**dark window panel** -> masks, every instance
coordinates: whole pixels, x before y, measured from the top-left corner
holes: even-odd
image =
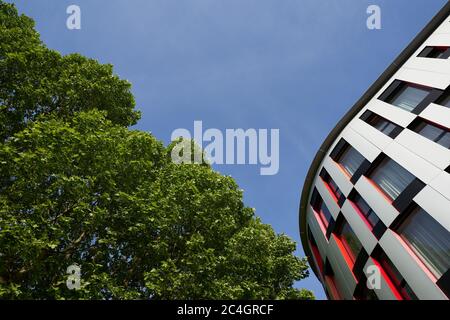
[[[370,174],[369,177],[388,197],[394,200],[402,193],[415,178],[415,176],[398,164],[398,163],[387,157],[385,157],[374,169]]]
[[[343,244],[348,254],[354,263],[362,248],[362,244],[361,243],[347,221],[343,220],[343,222],[339,228],[337,233]]]
[[[324,202],[317,189],[314,189],[310,204],[315,212],[319,215],[321,221],[325,228],[327,229],[330,223],[333,219],[331,213]]]
[[[367,111],[359,118],[364,121],[381,132],[390,137],[393,138],[397,137],[400,132],[401,132],[403,128],[397,125],[381,116],[377,115],[377,114],[370,111]]]
[[[450,108],[450,93],[448,93],[444,95],[438,103],[439,104],[446,107]]]
[[[401,194],[395,200],[392,204],[399,212],[402,212],[410,206],[414,197],[427,185],[420,180],[421,179],[415,178]]]
[[[339,188],[338,186],[328,173],[325,168],[322,168],[321,173],[320,171],[320,176],[326,185],[328,186],[336,200],[340,208],[345,200],[345,196]]]
[[[357,150],[349,145],[347,147],[339,157],[337,161],[344,169],[351,177],[356,172],[365,159]]]
[[[420,87],[408,84],[404,84],[398,92],[393,95],[387,102],[400,108],[410,112],[414,110],[427,96],[430,92],[430,90],[425,88]]]
[[[450,298],[450,270],[448,270],[437,282],[437,284],[440,288],[446,295],[446,296]]]
[[[425,120],[420,118],[418,118],[413,124],[411,128],[412,130],[426,138],[448,149],[450,148],[450,129],[443,127]]]
[[[381,266],[388,276],[402,297],[407,300],[417,300],[417,297],[406,281],[398,270],[392,262],[383,251],[381,254],[377,258]]]
[[[417,255],[428,268],[433,275],[438,279],[450,269],[450,233],[439,223],[420,207],[417,207],[408,214],[406,218],[397,230],[397,232],[408,244],[413,252]]]
[[[436,59],[448,59],[450,55],[450,51],[449,47],[441,46],[427,46],[419,55],[419,57],[433,58]]]

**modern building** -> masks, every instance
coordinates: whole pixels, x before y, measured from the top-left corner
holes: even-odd
[[[427,299],[448,300],[450,296],[450,20],[450,3],[448,3],[388,68],[334,128],[320,148],[307,175],[302,193],[299,213],[302,244],[311,266],[330,299]]]

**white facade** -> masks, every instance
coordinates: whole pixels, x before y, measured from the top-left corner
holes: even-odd
[[[416,132],[413,125],[419,118],[450,132],[450,108],[436,102],[430,102],[420,111],[410,112],[380,98],[397,81],[425,87],[429,90],[437,89],[443,91],[437,98],[442,99],[450,90],[450,58],[418,57],[428,47],[435,47],[442,51],[444,46],[450,48],[450,18],[447,18],[390,78],[378,92],[371,98],[335,138],[319,165],[311,184],[307,186],[308,202],[300,216],[304,215],[303,233],[310,233],[302,238],[316,273],[331,298],[350,299],[357,299],[357,287],[365,285],[367,274],[363,273],[370,265],[377,265],[377,256],[381,251],[387,256],[398,271],[416,299],[450,299],[443,288],[447,286],[448,272],[439,278],[428,269],[423,256],[419,254],[398,234],[395,225],[401,215],[407,216],[411,205],[421,208],[450,233],[450,149]],[[371,180],[369,172],[373,172],[377,162],[381,155],[394,161],[423,183],[419,183],[416,188],[410,186],[412,196],[409,204],[401,203],[401,211],[394,205],[395,199],[389,200]],[[352,176],[345,172],[337,160],[331,154],[343,139],[366,159],[367,168],[360,176],[352,181]],[[366,255],[359,255],[351,261],[343,252],[345,248],[340,241],[336,230],[338,222],[346,221],[360,242]],[[348,198],[352,192],[360,195],[374,212],[385,228],[377,236]],[[383,272],[381,278],[381,287],[372,291],[380,299],[400,299],[402,289],[401,284],[396,287],[395,281]],[[400,127],[398,134],[394,137],[389,136],[362,119],[367,110]],[[321,222],[318,212],[311,203],[314,192],[318,193],[332,218],[328,227]],[[324,169],[346,199],[339,203],[320,174]],[[327,267],[333,271],[328,281],[325,276]],[[311,248],[311,241],[315,242],[317,249]],[[362,272],[355,272],[355,268],[360,268]],[[337,290],[338,296],[332,294]],[[449,10],[448,6],[442,10]]]

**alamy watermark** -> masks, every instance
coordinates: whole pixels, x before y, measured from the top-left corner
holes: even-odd
[[[81,28],[81,8],[77,5],[71,5],[67,7],[66,12],[69,16],[66,21],[66,25],[69,30],[80,30]]]
[[[67,268],[66,273],[68,274],[66,282],[66,285],[69,290],[79,290],[81,287],[81,267],[76,264],[72,264],[74,265],[71,265]]]
[[[72,4],[67,7],[66,12],[69,16],[66,21],[66,25],[69,30],[81,30],[81,10],[80,6]],[[369,16],[366,21],[366,25],[369,30],[379,30],[382,28],[381,23],[381,10],[380,6],[376,5],[371,5],[367,8],[366,12]]]
[[[370,5],[367,9],[367,14],[369,14],[369,16],[367,19],[366,24],[368,29],[371,30],[379,30],[382,28],[381,21],[381,10],[380,6],[376,5]]]
[[[221,130],[213,128],[208,129],[203,132],[203,125],[202,121],[194,121],[194,131],[193,136],[188,129],[181,128],[174,130],[171,136],[171,141],[177,141],[180,137],[184,139],[179,141],[172,150],[171,157],[173,162],[178,163],[202,163],[205,159],[209,164],[246,165],[260,165],[260,175],[274,175],[278,173],[279,169],[279,129],[226,129],[224,133]],[[192,139],[197,144],[198,148],[192,148]]]
[[[365,270],[366,277],[367,279],[366,284],[368,289],[373,290],[380,290],[381,288],[381,273],[380,268],[376,265],[369,265]]]

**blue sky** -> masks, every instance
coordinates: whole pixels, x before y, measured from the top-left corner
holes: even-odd
[[[37,29],[48,46],[65,54],[75,52],[115,65],[115,72],[132,83],[137,106],[142,112],[142,118],[135,128],[151,132],[167,144],[173,130],[177,128],[193,129],[193,120],[202,120],[204,128],[255,128],[280,129],[280,172],[273,176],[259,176],[259,166],[216,166],[216,170],[234,177],[245,192],[245,201],[248,206],[256,208],[258,215],[278,232],[287,234],[299,243],[298,254],[303,256],[298,229],[298,206],[301,189],[308,168],[320,144],[336,123],[446,2],[441,0],[161,0],[9,0],[18,6],[19,10],[35,19]],[[382,29],[373,31],[366,29],[366,9],[373,3],[382,8]],[[66,27],[66,8],[72,4],[80,5],[82,13],[82,29],[69,31]],[[297,285],[313,290],[319,299],[325,298],[322,287],[313,275]]]

